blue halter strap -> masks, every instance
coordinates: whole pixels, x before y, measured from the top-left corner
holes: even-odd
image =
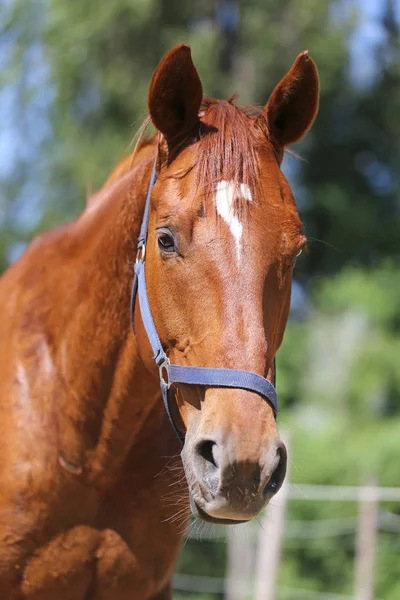
[[[141,316],[153,353],[154,360],[159,370],[161,392],[166,412],[175,431],[182,443],[184,442],[184,436],[179,429],[170,410],[169,393],[171,386],[178,384],[198,385],[212,387],[240,388],[254,392],[265,398],[274,409],[275,418],[278,411],[278,402],[276,390],[273,384],[263,377],[253,372],[243,370],[227,368],[209,368],[171,364],[159,338],[152,315],[147,292],[145,268],[145,253],[148,229],[151,195],[156,178],[156,172],[157,156],[154,162],[147,194],[142,222],[138,240],[130,307],[130,313],[132,329],[134,330],[134,312],[136,299],[138,295]]]

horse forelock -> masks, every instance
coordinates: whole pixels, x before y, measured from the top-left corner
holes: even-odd
[[[259,169],[256,153],[256,149],[266,138],[261,129],[255,125],[255,121],[262,115],[262,111],[254,108],[240,108],[231,101],[216,101],[205,97],[200,114],[201,119],[200,136],[196,161],[196,183],[201,188],[207,188],[214,185],[221,180],[231,181],[238,184],[243,183],[253,188],[257,180]]]

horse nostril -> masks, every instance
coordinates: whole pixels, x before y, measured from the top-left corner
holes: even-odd
[[[217,493],[219,485],[220,471],[219,473],[220,461],[220,449],[217,443],[211,440],[202,440],[196,445],[195,452],[195,468],[199,477],[206,486],[209,492],[213,497]]]
[[[278,448],[277,453],[279,457],[279,461],[272,474],[268,482],[263,491],[263,495],[265,499],[272,496],[279,490],[283,483],[286,474],[287,462],[287,454],[285,446],[282,445]]]
[[[211,440],[204,440],[198,444],[197,448],[197,452],[206,462],[210,464],[217,469],[219,466],[219,450],[217,444]]]

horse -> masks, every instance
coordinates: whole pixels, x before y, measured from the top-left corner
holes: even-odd
[[[147,196],[150,200],[146,244],[139,247],[139,263],[146,257],[147,297],[156,331],[167,359],[179,367],[249,372],[273,386],[276,352],[281,344],[288,316],[293,266],[306,241],[293,195],[280,167],[285,147],[303,137],[316,117],[319,99],[318,71],[307,51],[300,53],[263,108],[241,107],[233,100],[220,101],[203,96],[201,81],[193,63],[189,45],[182,44],[167,52],[154,72],[148,95],[149,118],[157,130],[152,138],[141,137],[134,152],[119,163],[101,191],[92,198],[78,219],[38,236],[0,279],[0,407],[2,430],[0,441],[0,599],[10,600],[170,600],[171,580],[190,515],[212,523],[233,524],[251,520],[262,510],[284,481],[287,456],[277,430],[275,409],[268,397],[250,387],[178,383],[169,389],[169,414],[180,436],[176,436],[161,401],[160,379],[142,313],[144,308],[133,294],[133,332],[130,323],[130,294],[139,233]]]

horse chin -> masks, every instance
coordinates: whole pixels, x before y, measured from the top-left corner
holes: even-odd
[[[236,525],[246,523],[252,519],[247,519],[241,520],[231,519],[217,518],[210,515],[200,507],[198,503],[194,499],[192,495],[190,495],[190,504],[192,515],[197,519],[208,523],[222,525]]]

